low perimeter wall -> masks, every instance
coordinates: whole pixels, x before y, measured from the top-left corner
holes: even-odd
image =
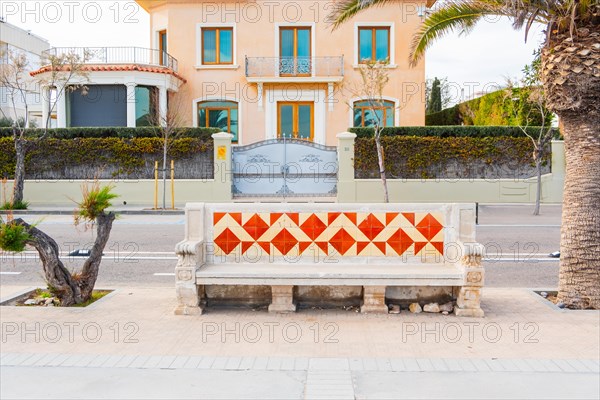
[[[478,179],[434,179],[430,180],[410,179],[388,180],[390,202],[405,202],[409,203],[430,202],[530,203],[534,202],[536,193],[536,178],[526,179],[496,179],[492,180]],[[181,208],[188,202],[231,202],[233,198],[231,191],[231,135],[222,133],[213,135],[214,142],[214,179],[200,180],[175,180],[175,206]],[[340,133],[338,137],[338,170],[337,201],[341,203],[374,203],[383,202],[383,188],[380,179],[355,179],[353,163],[355,133]],[[76,180],[27,180],[25,184],[25,199],[33,206],[74,206],[72,199],[79,199],[81,195],[81,185],[86,181]],[[151,180],[101,180],[101,182],[114,184],[116,193],[121,197],[114,202],[115,206],[122,206],[124,201],[131,206],[153,207],[154,201],[155,182]],[[562,203],[565,169],[564,146],[563,141],[553,141],[552,146],[552,172],[542,176],[542,203]],[[171,182],[167,179],[167,207],[171,206]],[[159,206],[162,206],[162,180],[159,180]],[[12,182],[7,182],[6,193],[12,193]]]

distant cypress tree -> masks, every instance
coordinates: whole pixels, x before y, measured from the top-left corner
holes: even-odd
[[[442,110],[441,86],[440,80],[436,76],[432,84],[428,103],[426,107],[426,114],[430,114],[438,112]]]

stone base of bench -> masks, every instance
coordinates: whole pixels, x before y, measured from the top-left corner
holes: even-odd
[[[276,286],[275,285],[271,287],[272,293],[272,301],[268,308],[269,312],[283,313],[296,312],[296,306],[294,303],[294,286],[290,285]]]
[[[385,302],[386,286],[365,286],[363,293],[363,303],[360,308],[362,313],[388,314],[388,307]]]
[[[203,308],[198,306],[195,307],[185,306],[180,305],[175,308],[174,313],[176,315],[202,315],[203,313]]]

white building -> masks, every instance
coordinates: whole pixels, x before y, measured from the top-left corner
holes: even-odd
[[[28,69],[32,71],[40,68],[41,62],[41,54],[50,47],[48,41],[16,26],[6,22],[0,18],[0,64],[7,64],[9,61],[8,53],[22,53],[26,55],[29,64]],[[28,107],[29,119],[30,126],[33,123],[38,126],[42,126],[42,103],[39,91],[34,88],[28,95],[26,101],[20,96],[13,96],[10,90],[4,87],[0,87],[0,118],[5,117],[14,120],[25,116],[25,103]]]

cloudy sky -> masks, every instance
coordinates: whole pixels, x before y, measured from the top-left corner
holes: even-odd
[[[0,13],[7,21],[48,39],[52,46],[131,46],[149,47],[149,16],[135,2],[128,0],[84,1],[21,1],[1,0],[0,5]],[[534,49],[538,47],[542,37],[542,27],[535,27],[530,35],[528,43],[524,43],[524,33],[512,30],[509,20],[489,20],[480,22],[473,32],[466,36],[456,33],[439,40],[430,50],[427,55],[427,77],[446,77],[451,84],[453,94],[458,97],[462,88],[466,97],[475,92],[480,92],[491,86],[504,83],[507,77],[518,77],[524,65],[531,61]]]

